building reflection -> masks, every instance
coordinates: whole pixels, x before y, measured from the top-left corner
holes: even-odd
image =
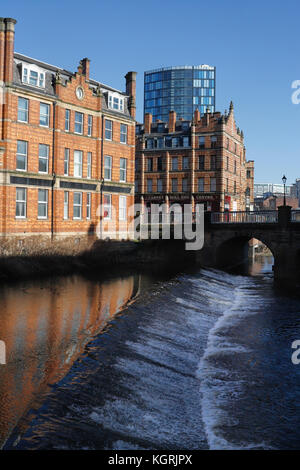
[[[31,284],[18,287],[1,287],[0,292],[1,299],[0,322],[0,339],[5,341],[7,354],[6,365],[0,365],[0,448],[2,447],[21,417],[33,407],[38,407],[50,386],[64,377],[76,359],[83,351],[85,346],[93,336],[100,332],[113,315],[119,311],[137,294],[139,287],[139,276],[132,276],[103,283],[95,283],[76,277]]]

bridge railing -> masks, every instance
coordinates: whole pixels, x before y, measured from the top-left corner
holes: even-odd
[[[274,211],[259,211],[255,212],[243,211],[237,212],[239,211],[233,212],[211,212],[211,224],[244,223],[278,223],[278,213],[275,209]]]
[[[291,213],[291,222],[300,222],[300,210],[292,210]]]

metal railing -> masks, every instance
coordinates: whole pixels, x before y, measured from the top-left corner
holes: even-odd
[[[292,210],[291,213],[291,222],[300,222],[300,210]]]
[[[251,212],[247,211],[239,212],[211,212],[211,224],[244,223],[278,223],[278,213],[275,209],[274,211],[263,211]]]

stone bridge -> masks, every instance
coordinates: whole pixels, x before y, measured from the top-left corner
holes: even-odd
[[[292,211],[290,206],[280,206],[277,211],[254,212],[205,213],[205,240],[203,249],[198,252],[197,256],[202,265],[226,269],[234,268],[242,264],[247,256],[248,242],[253,238],[260,240],[270,249],[274,258],[274,279],[282,284],[300,283],[300,211]]]

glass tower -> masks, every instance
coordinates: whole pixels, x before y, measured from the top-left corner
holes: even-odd
[[[215,112],[215,90],[216,68],[208,65],[201,65],[197,66],[178,66],[163,68],[144,72],[144,113],[151,113],[153,117],[153,121],[159,119],[167,122],[170,110],[176,111],[177,115],[177,119],[191,120],[196,109],[199,109],[200,113],[204,114],[209,106],[211,112]]]

